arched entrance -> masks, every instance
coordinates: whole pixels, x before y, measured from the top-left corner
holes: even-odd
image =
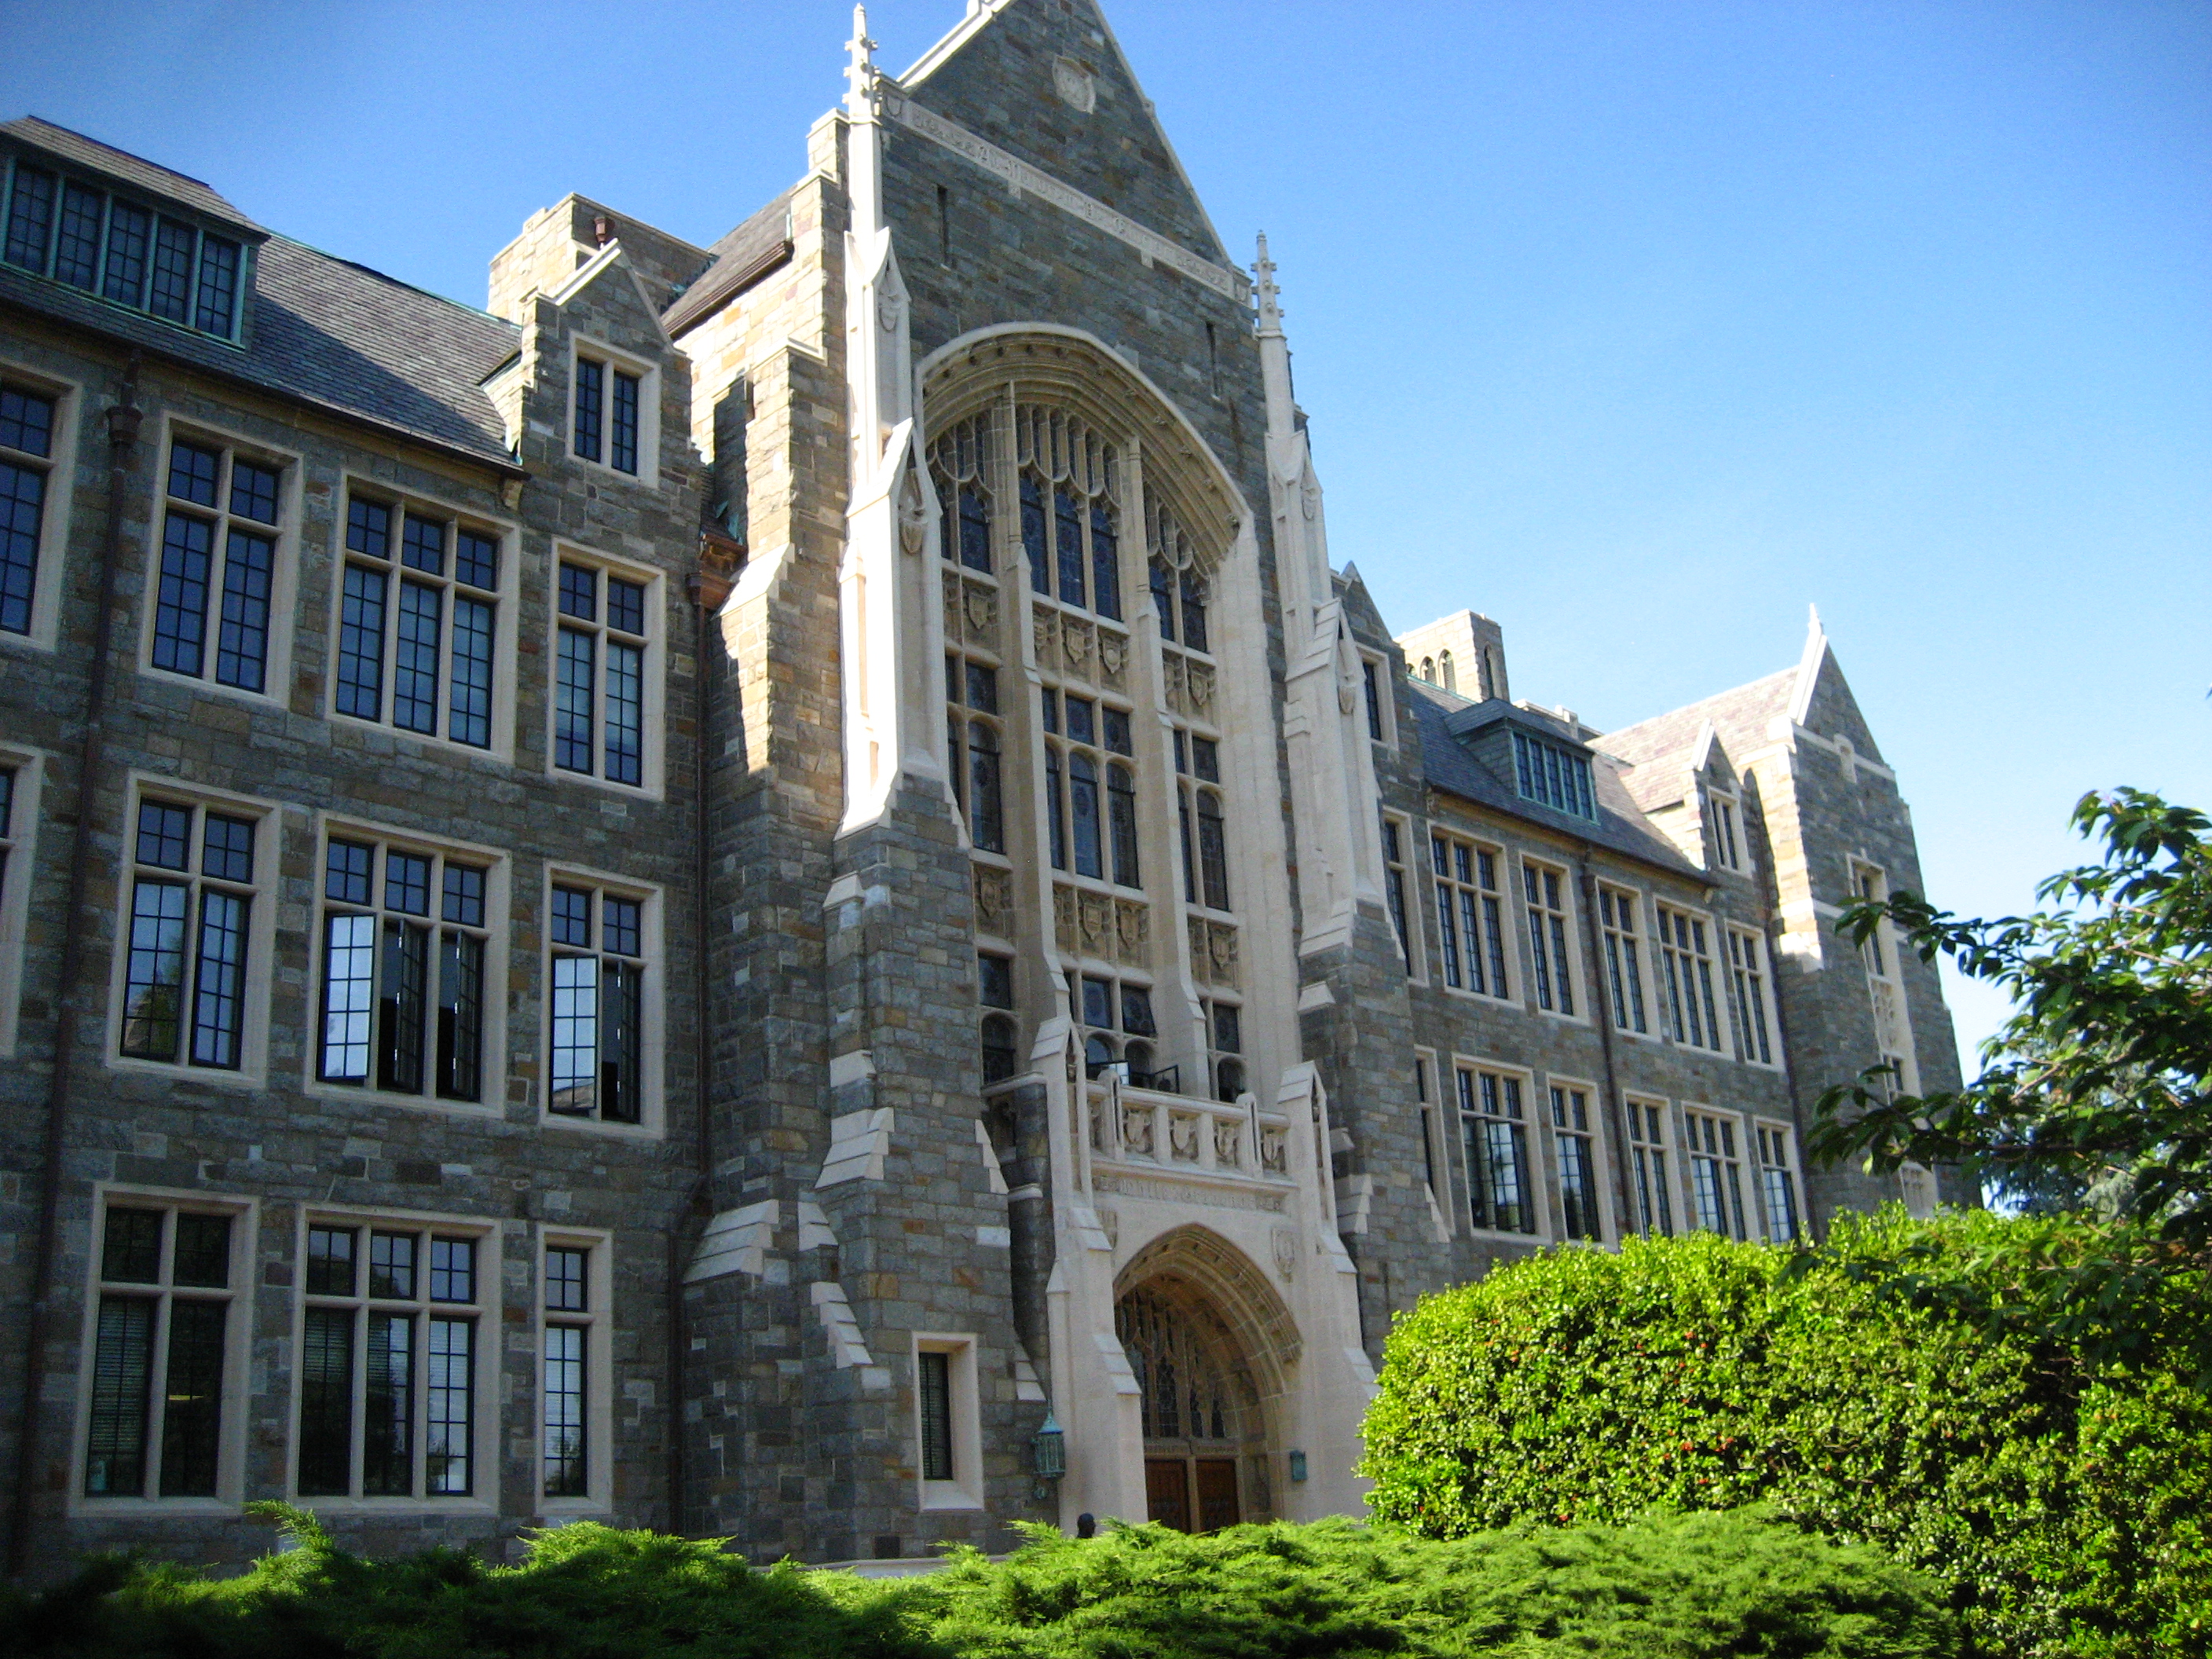
[[[1148,1519],[1185,1531],[1201,1532],[1273,1516],[1278,1418],[1285,1366],[1296,1361],[1298,1344],[1286,1308],[1240,1251],[1206,1229],[1185,1226],[1152,1242],[1119,1275],[1115,1330],[1139,1385]]]

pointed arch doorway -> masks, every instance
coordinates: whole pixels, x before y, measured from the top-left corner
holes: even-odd
[[[1273,1516],[1277,1431],[1286,1366],[1296,1363],[1298,1345],[1287,1309],[1249,1261],[1225,1240],[1203,1228],[1184,1226],[1140,1250],[1119,1277],[1115,1330],[1139,1385],[1148,1519],[1188,1532],[1204,1532]]]

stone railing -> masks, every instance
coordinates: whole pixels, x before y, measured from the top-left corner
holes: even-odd
[[[1257,1112],[1255,1098],[1248,1093],[1235,1102],[1220,1102],[1133,1087],[1111,1079],[1087,1085],[1090,1146],[1094,1161],[1212,1176],[1278,1182],[1286,1178],[1283,1121]]]

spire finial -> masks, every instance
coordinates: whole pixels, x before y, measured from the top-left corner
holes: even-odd
[[[1283,313],[1279,305],[1279,291],[1273,277],[1277,268],[1269,258],[1267,237],[1263,231],[1257,234],[1257,256],[1254,270],[1257,281],[1257,297],[1260,333],[1279,333]]]
[[[854,9],[854,35],[848,43],[849,60],[845,74],[849,88],[846,100],[848,112],[858,118],[872,114],[872,97],[878,76],[871,54],[878,44],[868,36],[865,5],[856,4]]]
[[[1824,631],[1816,603],[1808,604],[1808,636],[1824,636]]]

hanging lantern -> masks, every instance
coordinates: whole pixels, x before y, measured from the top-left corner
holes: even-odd
[[[1056,1480],[1064,1477],[1066,1470],[1065,1435],[1048,1407],[1044,1422],[1032,1441],[1033,1473],[1041,1480]]]

